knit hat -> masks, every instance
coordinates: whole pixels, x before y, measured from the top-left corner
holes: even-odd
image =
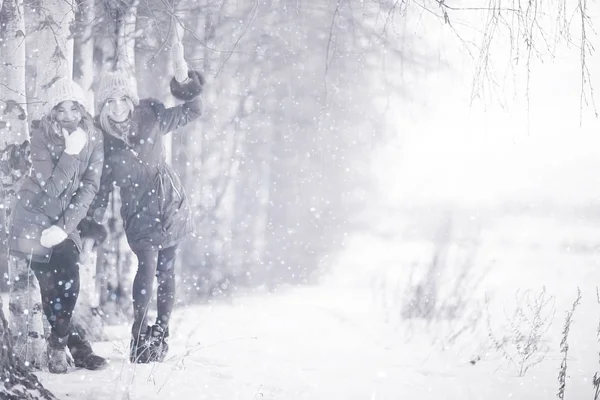
[[[82,88],[75,82],[71,79],[63,77],[56,80],[45,92],[46,98],[43,108],[44,114],[49,115],[53,108],[65,101],[74,101],[78,103],[86,109],[86,111],[89,110],[85,94]]]
[[[103,75],[100,81],[96,97],[96,112],[99,113],[107,99],[125,96],[129,98],[135,106],[139,105],[139,98],[137,92],[137,86],[134,77],[124,71],[116,71],[114,72],[108,72]]]

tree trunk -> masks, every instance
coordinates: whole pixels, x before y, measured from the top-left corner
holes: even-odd
[[[38,369],[44,368],[47,364],[44,322],[44,318],[38,281],[30,268],[27,260],[20,258],[10,257],[9,262],[11,279],[10,284],[9,313],[11,331],[13,335],[14,351],[26,364]]]
[[[130,276],[133,254],[127,244],[119,211],[120,201],[120,191],[116,188],[112,193],[109,205],[110,210],[108,228],[109,232],[107,240],[99,251],[97,262],[100,291],[99,303],[107,323],[114,324],[130,321],[130,317],[133,309],[131,305],[131,282]],[[101,43],[103,47],[103,70],[124,70],[136,77],[135,70],[136,61],[135,50],[137,13],[139,0],[126,0],[116,8],[110,8],[110,4],[105,4],[110,26],[104,39]],[[136,84],[135,78],[132,83]]]
[[[4,61],[0,66],[0,97],[1,117],[0,132],[7,148],[16,149],[29,138],[26,113],[25,50],[25,25],[22,0],[5,0],[1,14],[3,46],[0,47],[0,59]],[[37,281],[31,272],[26,261],[12,257],[7,257],[9,270],[10,288],[10,297],[9,304],[11,329],[15,337],[15,352],[27,363],[35,367],[43,367],[45,343],[43,339],[43,330],[41,300]],[[11,195],[17,191],[20,180],[27,171],[26,154],[21,154],[21,160],[9,156],[18,153],[10,152],[2,176],[1,204],[10,205],[15,197]],[[7,232],[10,225],[10,207],[2,209],[3,230]]]
[[[137,16],[137,9],[139,2],[138,0],[131,0],[127,7],[120,7],[117,11],[117,30],[116,37],[117,41],[116,54],[116,59],[115,68],[131,72],[135,77],[135,32]]]
[[[119,189],[115,187],[110,197],[107,210],[108,218],[108,236],[105,242],[97,249],[96,266],[96,288],[98,294],[99,312],[107,324],[116,324],[129,322],[132,310],[129,287],[130,283],[128,276],[133,255],[128,246],[125,237],[121,218],[119,214],[120,196]],[[99,78],[107,71],[113,71],[119,68],[135,74],[135,31],[137,15],[137,0],[127,0],[117,4],[113,2],[98,2],[100,23],[95,32],[94,65],[95,75]],[[92,85],[97,87],[98,81]]]
[[[7,231],[3,228],[7,227],[6,214],[4,209],[0,209],[0,214],[0,284],[0,293],[8,291],[8,273],[9,269],[8,264],[8,252],[6,244],[7,236]],[[3,6],[3,0],[0,0],[0,13]],[[5,27],[1,26],[0,30],[4,31]],[[4,25],[4,16],[1,21],[2,21],[2,25]],[[0,204],[4,204],[3,200],[0,199]],[[2,117],[0,115],[0,121],[3,121]],[[4,84],[8,83],[3,81],[2,83]]]
[[[70,2],[62,0],[44,0],[44,7],[39,9],[42,13],[39,27],[33,34],[32,49],[29,49],[30,56],[34,64],[35,76],[34,96],[36,101],[30,104],[29,110],[30,120],[38,120],[42,115],[44,94],[47,88],[59,77],[72,77],[73,59],[73,41],[70,34],[70,29],[74,21],[75,14]]]
[[[95,12],[95,0],[82,0],[79,5],[78,11],[76,15],[76,27],[74,41],[74,49],[73,78],[83,89],[87,95],[89,112],[92,116],[95,115],[94,102],[93,82],[94,76],[94,45],[93,32]]]
[[[36,376],[28,370],[25,364],[19,357],[15,356],[15,351],[12,345],[10,332],[7,321],[4,315],[3,310],[2,298],[0,296],[0,377],[2,384],[0,387],[0,398],[7,400],[37,400],[41,399],[52,400],[56,400],[56,397],[49,391],[43,387]],[[5,0],[4,4],[13,2],[15,0]]]
[[[98,253],[97,263],[98,271],[97,279],[100,296],[99,301],[102,313],[107,323],[112,324],[128,323],[131,319],[133,310],[131,292],[131,281],[129,277],[134,256],[128,246],[123,228],[123,223],[119,213],[120,203],[118,192],[113,191],[110,199],[109,206],[108,236]]]
[[[96,289],[97,261],[96,249],[93,245],[93,240],[84,238],[80,261],[80,292],[72,321],[73,328],[83,337],[92,341],[106,340],[103,330],[103,321],[99,309],[99,295]],[[94,93],[92,89],[94,73],[93,55],[94,51],[94,43],[92,35],[95,12],[94,0],[84,0],[79,3],[78,12],[76,12],[74,46],[73,79],[84,89],[88,100],[88,111],[94,116]]]
[[[190,295],[191,299],[210,293],[222,278],[220,271],[216,264],[216,256],[213,250],[215,227],[211,222],[215,220],[213,211],[214,193],[210,185],[212,175],[208,173],[208,158],[211,150],[208,145],[209,139],[201,121],[196,121],[182,129],[189,132],[198,130],[190,135],[185,134],[177,136],[174,152],[182,178],[190,197],[190,204],[193,209],[200,210],[196,223],[197,234],[200,239],[188,242],[182,255],[184,274],[184,281],[191,290]],[[191,12],[195,17],[189,25],[194,36],[203,40],[193,42],[192,46],[186,46],[186,57],[191,60],[203,60],[200,69],[205,75],[211,74],[211,58],[210,49],[214,38],[212,34],[214,16],[210,4],[211,0],[207,0]],[[180,17],[183,22],[187,19]]]
[[[182,4],[178,1],[175,5],[174,15],[171,19],[171,29],[170,36],[167,41],[169,48],[179,40],[182,44],[185,31],[183,27],[183,14],[176,8]],[[175,161],[176,168],[180,155],[174,143],[173,134],[170,132],[162,137],[167,163],[172,165]],[[159,98],[164,102],[166,107],[175,105],[170,94],[170,90],[166,84],[162,86],[167,96]],[[177,140],[181,146],[186,146],[187,136],[186,131],[189,131],[194,123],[184,127]],[[165,66],[168,72],[165,80],[165,84],[174,73],[173,66],[173,60],[169,50],[169,55],[168,60]],[[179,168],[179,172],[181,180],[185,185],[186,170],[183,164],[183,169]],[[185,49],[185,53],[188,54],[189,49]],[[187,147],[181,147],[182,150]]]
[[[96,286],[97,272],[97,252],[94,246],[94,239],[85,238],[83,241],[83,246],[80,258],[80,292],[73,315],[71,323],[73,327],[82,337],[91,341],[102,341],[108,339],[103,330],[104,322],[100,308],[100,296]]]

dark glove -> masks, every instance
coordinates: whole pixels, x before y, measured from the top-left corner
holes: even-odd
[[[172,78],[170,84],[170,89],[173,96],[178,99],[184,101],[190,101],[194,99],[200,95],[203,91],[205,80],[204,76],[198,71],[190,69],[188,71],[188,79],[182,83],[178,82],[175,78]]]
[[[82,239],[89,238],[93,239],[96,246],[101,245],[106,240],[108,236],[108,232],[106,228],[92,219],[86,216],[79,224],[78,229]]]

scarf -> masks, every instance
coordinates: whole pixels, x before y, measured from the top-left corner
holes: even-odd
[[[135,123],[129,118],[122,122],[116,122],[109,118],[108,119],[111,127],[110,132],[114,136],[124,141],[129,147],[133,147],[133,143],[130,140],[130,134],[134,128]]]

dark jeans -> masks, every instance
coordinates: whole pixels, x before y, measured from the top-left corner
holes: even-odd
[[[156,275],[158,281],[157,296],[157,324],[161,325],[164,329],[167,329],[175,301],[175,285],[174,266],[177,250],[177,246],[173,246],[159,251],[153,250],[133,250],[138,259],[138,267],[136,275],[134,279],[132,292],[134,312],[134,322],[132,328],[132,334],[135,338],[141,333],[145,333],[147,325],[147,313],[150,301],[152,297],[154,278]]]
[[[69,333],[71,319],[77,300],[80,288],[79,267],[79,250],[72,240],[68,239],[54,247],[51,257],[48,263],[31,262],[30,266],[36,276],[39,283],[44,314],[49,321],[53,335],[61,339]]]

